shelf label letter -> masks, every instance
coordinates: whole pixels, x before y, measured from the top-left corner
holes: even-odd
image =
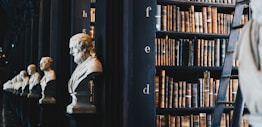
[[[152,9],[151,6],[148,6],[146,9],[146,16],[147,18],[150,17],[149,13]]]
[[[147,87],[143,88],[143,94],[145,94],[149,95],[150,94],[149,91],[149,84],[146,84],[146,86]]]
[[[82,29],[82,33],[86,33],[86,29]]]
[[[150,46],[146,46],[144,49],[146,53],[150,53]]]
[[[82,12],[82,17],[88,18],[87,17],[87,13],[84,9]]]

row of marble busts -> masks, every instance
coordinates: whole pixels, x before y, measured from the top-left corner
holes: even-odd
[[[72,100],[70,104],[66,107],[67,113],[87,113],[96,112],[96,107],[89,102],[90,95],[89,82],[92,82],[93,78],[102,73],[102,64],[95,55],[94,47],[92,38],[88,34],[84,33],[78,33],[71,37],[69,43],[70,55],[74,56],[74,61],[77,65],[68,82],[68,92],[71,96]],[[4,90],[13,90],[23,95],[26,91],[28,85],[28,93],[27,97],[38,97],[34,89],[37,89],[40,85],[41,93],[41,98],[39,99],[39,103],[56,103],[55,94],[56,84],[55,79],[56,81],[56,76],[54,71],[51,67],[52,61],[53,61],[51,57],[42,57],[40,64],[40,70],[44,72],[44,76],[42,78],[36,70],[36,65],[29,65],[27,70],[28,76],[25,71],[21,71],[21,73],[5,83],[4,86]]]
[[[55,82],[56,76],[54,71],[51,67],[52,61],[53,61],[51,57],[42,57],[40,61],[40,70],[44,72],[44,76],[43,77],[37,72],[37,68],[35,64],[31,64],[27,67],[27,71],[25,70],[21,70],[20,73],[15,76],[10,80],[8,80],[5,84],[4,83],[3,90],[10,91],[17,95],[24,96],[28,98],[39,98],[39,102],[40,104],[45,103],[54,103],[56,102],[55,95]],[[50,89],[45,89],[48,88]]]

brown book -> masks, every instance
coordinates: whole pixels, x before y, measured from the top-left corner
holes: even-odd
[[[191,25],[190,20],[190,16],[189,11],[184,11],[184,18],[185,28],[185,32],[191,32],[191,31],[190,28],[191,30],[190,23]]]
[[[186,115],[187,116],[181,116],[181,127],[190,127],[190,116]]]
[[[202,24],[203,33],[208,33],[208,27],[207,24],[208,26],[207,21],[208,20],[207,13],[207,7],[202,7],[202,22],[203,26]]]
[[[161,80],[160,85],[160,92],[159,96],[160,100],[160,108],[165,108],[165,70],[161,70],[160,80],[161,78],[160,82]]]
[[[192,92],[192,83],[187,83],[186,86],[186,91],[185,100],[186,98],[185,102],[187,103],[185,103],[186,105],[184,106],[190,108],[192,104],[191,105],[192,94],[191,90]]]
[[[172,5],[172,12],[173,10],[172,15],[172,22],[173,24],[172,23],[173,28],[172,29],[173,31],[177,31],[177,9],[176,5]]]
[[[96,8],[90,8],[90,22],[95,22],[95,14]]]
[[[207,40],[207,66],[212,66],[212,40]]]
[[[199,127],[200,125],[199,115],[195,115],[194,113],[193,118],[193,126],[191,127]]]
[[[95,36],[94,37],[95,33],[95,26],[91,25],[90,26],[90,33],[89,34],[91,38],[94,38]]]
[[[221,17],[221,13],[217,13],[217,33],[221,34],[222,33],[221,30],[220,26],[221,22],[221,18],[219,17]]]
[[[175,127],[181,127],[181,116],[175,116],[176,120],[176,124]]]
[[[207,126],[206,119],[207,121],[206,117],[206,113],[200,113],[199,115],[199,119],[200,127],[207,127],[206,124]]]
[[[201,66],[201,62],[200,64],[201,58],[201,39],[196,39],[195,44],[196,42],[195,47],[195,60],[196,66]]]
[[[214,79],[210,77],[209,82],[209,107],[213,107],[214,105]]]
[[[172,5],[167,5],[168,14],[166,15],[168,15],[167,20],[167,25],[168,23],[167,29],[168,31],[172,31],[173,26],[171,25],[173,25],[172,18],[173,13],[172,15],[173,12],[172,9]]]
[[[169,77],[168,82],[168,97],[169,95],[168,100],[168,108],[172,108],[173,104],[173,93],[174,89],[173,91],[174,86],[173,77]]]
[[[201,39],[201,46],[200,44],[201,48],[200,46],[201,53],[200,51],[201,57],[200,62],[200,66],[204,66],[204,59],[205,55],[204,57],[205,47],[205,40],[203,39]]]
[[[195,14],[194,7],[195,6],[191,5],[189,11],[189,18],[190,16],[189,21],[190,32],[196,32],[195,27],[196,22],[195,19]]]
[[[160,101],[159,94],[159,76],[156,75],[155,78],[155,107],[158,108],[159,106],[159,99]]]
[[[203,66],[208,66],[208,53],[209,47],[208,40],[204,40],[204,44],[203,55]]]
[[[212,9],[209,5],[209,7],[207,7],[207,33],[212,33],[212,24],[213,20],[212,22],[212,15],[213,17],[212,13]]]
[[[169,99],[169,76],[166,75],[165,78],[165,106],[163,107],[168,108],[169,104],[168,105]]]
[[[210,86],[210,80],[209,82],[210,78],[210,72],[209,71],[205,71],[203,75],[204,75],[203,82],[203,97],[204,105],[202,106],[207,107],[209,107],[209,96],[210,90],[209,92]]]
[[[167,6],[165,5],[161,5],[161,30],[166,31],[167,31]]]
[[[179,88],[179,83],[178,82],[174,82],[173,91],[173,102],[172,100],[173,104],[173,108],[178,108],[179,105],[178,104]]]
[[[180,29],[181,27],[180,32],[185,32],[185,11],[180,11],[180,19],[181,17],[180,25]]]
[[[217,7],[212,7],[211,11],[212,15],[212,33],[216,33],[214,34],[218,33],[217,28],[217,18],[218,20],[217,15]]]

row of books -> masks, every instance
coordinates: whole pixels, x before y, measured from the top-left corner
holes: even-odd
[[[156,30],[167,31],[186,32],[207,33],[224,34],[228,34],[230,31],[230,25],[232,21],[233,15],[234,14],[230,14],[220,13],[218,12],[217,7],[202,7],[201,11],[195,11],[194,6],[195,5],[191,5],[188,10],[181,10],[180,6],[174,5],[157,5],[156,10]],[[248,20],[248,16],[247,15],[243,15],[242,17],[242,21],[240,21],[244,24]]]
[[[236,0],[183,0],[186,1],[199,2],[203,2],[216,3],[229,4],[235,4],[236,2]]]
[[[212,117],[212,115],[210,114],[205,113],[201,113],[199,114],[195,114],[183,116],[179,116],[163,115],[156,115],[156,127],[211,127]],[[223,113],[220,125],[220,127],[230,127],[230,120],[232,117],[232,112],[228,113]],[[248,124],[248,122],[246,120],[242,119],[241,122],[241,126],[239,127],[249,127]]]
[[[214,107],[216,100],[218,92],[219,84],[220,80],[210,77],[210,71],[206,71],[203,73],[203,77],[198,79],[198,82],[194,83],[189,82],[185,81],[178,81],[174,80],[175,77],[166,74],[165,70],[161,70],[160,74],[155,76],[155,106],[158,108],[184,108],[189,107],[187,108],[206,107]],[[226,99],[226,101],[233,102],[235,101],[238,85],[238,79],[230,79],[229,84],[229,88],[227,92]]]
[[[217,67],[222,66],[224,63],[225,56],[226,52],[226,48],[228,41],[228,39],[216,39],[212,40],[198,39],[177,39],[169,38],[167,34],[165,38],[156,38],[155,41],[155,65],[158,66],[200,66]],[[234,66],[238,66],[238,62],[234,60],[233,65]]]

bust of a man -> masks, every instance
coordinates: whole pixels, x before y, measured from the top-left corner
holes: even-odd
[[[29,76],[28,76],[26,71],[24,70],[20,71],[20,74],[19,74],[22,80],[22,90],[20,94],[22,96],[27,96],[28,92],[29,82]]]
[[[262,79],[261,81],[262,73],[262,26],[262,7],[261,9],[262,4],[262,0],[250,0],[250,7],[252,11],[252,18],[247,22],[243,28],[236,44],[235,56],[238,60],[239,64],[238,70],[239,78],[239,82],[243,99],[250,113],[244,115],[243,119],[247,120],[249,124],[253,127],[262,127],[262,109],[260,108],[262,105]]]
[[[55,72],[51,67],[53,60],[51,57],[42,57],[40,61],[40,70],[44,72],[44,76],[42,77],[40,81],[42,97],[39,99],[39,103],[41,104],[46,103],[56,103],[56,86],[55,79],[56,81],[56,76]]]
[[[75,113],[92,112],[96,112],[96,107],[90,103],[90,90],[89,83],[92,79],[92,74],[97,73],[101,73],[102,71],[102,64],[94,54],[94,48],[93,44],[92,39],[88,34],[82,33],[78,33],[70,38],[70,42],[69,46],[70,50],[70,54],[74,57],[74,61],[77,65],[68,83],[68,91],[70,94],[72,98],[72,102],[67,107],[67,113]]]
[[[41,94],[40,90],[41,90],[40,86],[40,82],[41,76],[36,70],[36,65],[34,64],[30,64],[27,68],[28,75],[30,75],[29,82],[29,91],[28,98],[36,98],[40,97],[40,92]]]

